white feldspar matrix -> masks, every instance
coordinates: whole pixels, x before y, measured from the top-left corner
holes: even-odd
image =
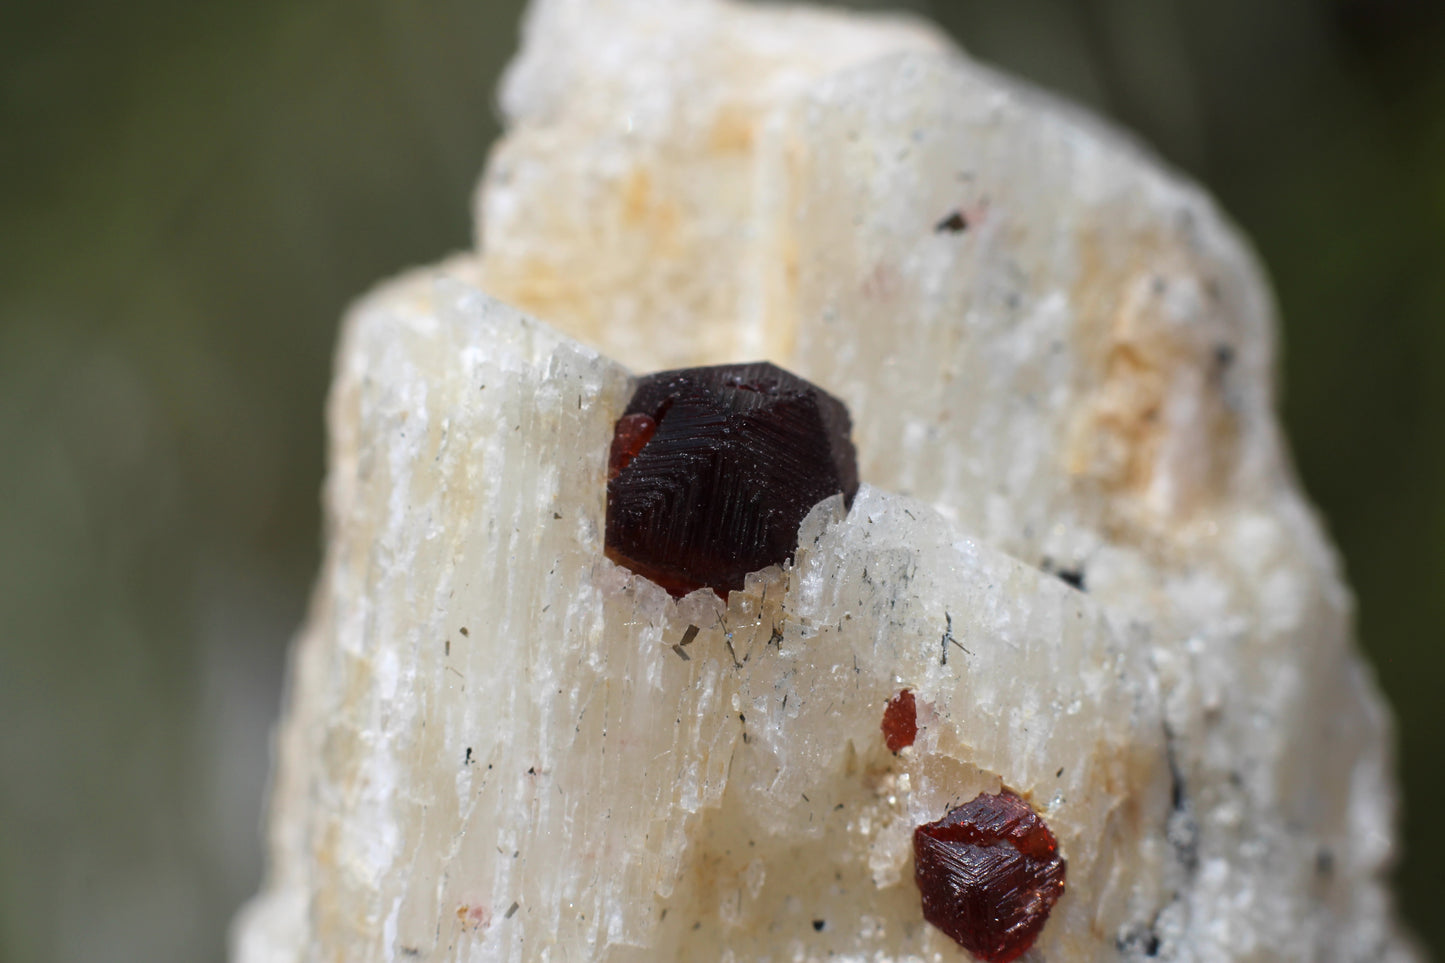
[[[913,874],[913,829],[984,793],[1017,792],[1047,823],[1067,864],[1067,886],[1027,958],[1037,960],[1417,960],[1393,918],[1385,879],[1395,841],[1388,716],[1351,642],[1350,603],[1334,554],[1295,481],[1273,409],[1273,306],[1249,250],[1205,195],[1100,123],[973,63],[921,23],[702,0],[545,0],[534,5],[501,96],[508,124],[478,192],[478,250],[382,286],[347,316],[330,400],[326,551],[309,618],[296,643],[268,820],[270,875],[234,930],[237,963],[411,961],[968,960],[966,952],[923,918]],[[835,497],[806,517],[792,564],[757,572],[724,603],[706,589],[679,599],[603,557],[608,447],[636,375],[667,367],[763,359],[808,377],[849,405],[863,484],[848,512]],[[917,740],[893,754],[879,727],[888,701],[906,687],[916,699]]]

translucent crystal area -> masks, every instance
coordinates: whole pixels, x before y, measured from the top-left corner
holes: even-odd
[[[615,427],[613,440],[609,456],[609,480],[617,477],[655,433],[657,425],[653,418],[644,414],[631,414],[619,419]]]
[[[881,726],[887,748],[895,753],[913,744],[918,732],[915,697],[910,689],[904,689],[888,702],[882,719]]]
[[[918,826],[914,833],[915,877],[921,893],[924,918],[987,963],[1007,963],[1031,948],[1065,886],[1065,861],[1058,856],[1055,837],[1037,814],[1020,798],[1006,791],[996,794],[983,793],[938,821]]]
[[[722,596],[743,587],[745,575],[788,560],[794,552],[799,524],[814,504],[840,492],[849,504],[858,487],[855,450],[850,439],[851,421],[844,405],[824,391],[768,362],[673,370],[643,378],[616,428],[610,455],[606,526],[606,556],[680,596],[706,586]]]

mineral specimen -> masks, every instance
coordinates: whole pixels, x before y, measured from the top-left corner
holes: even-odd
[[[881,726],[887,748],[894,753],[913,744],[918,732],[915,697],[910,689],[903,689],[886,704]]]
[[[1393,918],[1386,877],[1395,844],[1388,716],[1350,638],[1350,598],[1323,530],[1297,485],[1273,406],[1274,321],[1268,289],[1246,246],[1206,196],[1100,122],[969,61],[920,23],[709,0],[539,0],[501,94],[507,125],[478,194],[479,251],[384,285],[354,308],[342,330],[328,412],[327,546],[278,733],[266,886],[235,927],[238,963],[427,961],[617,963],[962,959],[957,943],[923,918],[914,870],[914,828],[1005,784],[1038,806],[1068,863],[1068,886],[1033,945],[1040,960],[1335,962],[1418,960]],[[641,372],[763,357],[801,374],[849,406],[863,485],[817,504],[794,533],[793,565],[746,574],[724,603],[706,591],[679,598],[605,559],[608,474],[653,446],[640,419],[614,439]],[[916,740],[894,756],[880,736],[880,709],[905,686],[916,696]]]
[[[606,520],[606,555],[679,596],[705,586],[723,596],[743,587],[745,576],[793,557],[800,521],[819,501],[840,492],[850,504],[859,484],[848,410],[835,398],[768,362],[666,371],[643,378],[615,430],[610,459]]]
[[[1065,888],[1066,862],[1058,855],[1056,839],[1042,820],[1020,797],[1006,791],[995,794],[983,793],[938,821],[918,826],[914,833],[915,879],[920,891],[924,918],[987,963],[1009,963],[1032,946]]]

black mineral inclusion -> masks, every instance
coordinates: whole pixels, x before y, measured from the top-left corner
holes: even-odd
[[[708,586],[725,598],[729,591],[742,588],[747,574],[792,557],[801,520],[817,502],[841,492],[850,506],[858,487],[856,454],[850,438],[851,422],[844,404],[821,389],[767,362],[671,370],[642,378],[616,429],[610,457],[606,523],[606,555],[678,596]]]

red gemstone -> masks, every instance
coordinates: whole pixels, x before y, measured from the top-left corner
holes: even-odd
[[[745,575],[791,558],[802,518],[820,501],[840,491],[849,504],[859,485],[849,416],[842,403],[817,387],[767,362],[668,371],[642,378],[616,429],[610,455],[605,547],[607,557],[680,596],[704,586],[723,595],[743,587]]]
[[[658,423],[650,416],[645,414],[630,414],[622,417],[616,424],[609,457],[609,481],[616,478],[653,436]]]
[[[917,735],[916,703],[913,693],[908,689],[903,689],[887,703],[882,719],[881,727],[887,747],[893,754],[913,744]]]
[[[998,794],[982,794],[938,821],[917,826],[914,834],[915,878],[921,893],[924,918],[987,963],[1008,963],[1031,948],[1065,886],[1066,862],[1058,855],[1056,839],[1041,818],[1021,798],[1006,790]]]

